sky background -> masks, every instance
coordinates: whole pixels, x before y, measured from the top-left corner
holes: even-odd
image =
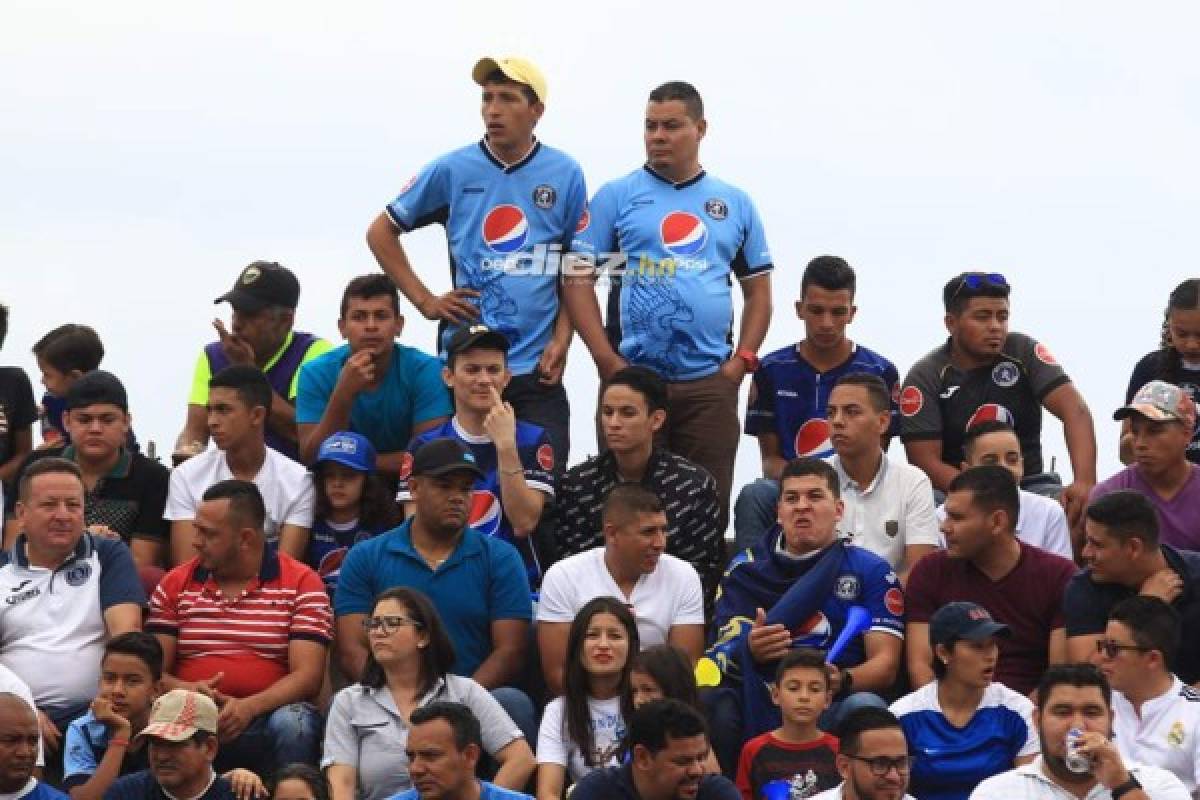
[[[367,224],[423,163],[482,134],[471,67],[480,55],[525,54],[540,63],[549,80],[548,108],[537,133],[581,161],[591,191],[642,163],[641,125],[646,93],[662,81],[685,78],[703,93],[710,128],[700,154],[707,170],[751,192],[764,221],[774,260],[775,314],[763,353],[803,338],[791,307],[807,260],[826,252],[843,256],[857,269],[860,289],[852,338],[889,356],[903,373],[944,338],[939,288],[965,268],[1002,272],[1014,287],[1012,327],[1045,341],[1084,393],[1096,416],[1102,478],[1116,470],[1117,424],[1111,420],[1136,359],[1156,346],[1167,293],[1196,270],[1200,63],[1194,56],[1200,9],[1193,3],[1017,2],[797,3],[785,11],[756,4],[531,4],[326,2],[86,3],[7,0],[0,29],[0,300],[13,309],[2,361],[25,367],[40,394],[31,346],[44,332],[67,321],[96,327],[109,351],[103,364],[126,382],[139,437],[169,451],[182,424],[194,358],[228,308],[212,304],[250,260],[278,260],[299,274],[303,288],[296,326],[335,339],[339,295],[348,278],[378,269],[363,240]],[[596,379],[590,356],[576,339],[565,378],[573,401],[573,463],[596,450],[592,424]],[[431,288],[450,288],[443,235],[433,227],[403,239],[414,264]],[[406,304],[405,342],[431,350],[435,328]],[[738,453],[737,484],[759,475],[757,442],[744,436]],[[1059,424],[1047,416],[1044,449],[1068,470]]]

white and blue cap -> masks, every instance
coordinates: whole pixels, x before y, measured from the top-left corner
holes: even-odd
[[[334,462],[360,472],[369,472],[375,469],[376,451],[367,438],[357,433],[339,430],[321,443],[314,465],[324,462]]]

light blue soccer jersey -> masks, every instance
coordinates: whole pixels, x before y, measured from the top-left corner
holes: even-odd
[[[598,270],[607,269],[610,286],[605,326],[612,346],[630,363],[652,368],[670,381],[691,380],[711,375],[731,356],[733,336],[732,274],[743,280],[769,272],[772,264],[761,221],[749,197],[744,192],[703,172],[689,181],[675,185],[646,166],[603,186],[592,200],[573,242],[573,251],[592,257]]]
[[[404,232],[438,222],[446,230],[453,287],[475,289],[481,295],[472,302],[480,309],[480,322],[504,333],[510,341],[509,366],[516,375],[532,373],[552,333],[559,306],[557,288],[559,263],[586,208],[586,188],[581,168],[570,156],[538,142],[524,160],[505,167],[482,141],[445,154],[421,170],[386,208],[390,220]],[[442,356],[456,328],[443,323],[439,328],[439,351]]]

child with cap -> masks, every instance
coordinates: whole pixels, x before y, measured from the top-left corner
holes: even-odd
[[[332,600],[345,554],[353,545],[398,526],[401,521],[399,511],[383,478],[375,471],[376,453],[368,438],[356,433],[340,431],[327,438],[321,445],[312,468],[315,497],[314,523],[310,531],[290,530],[281,535],[280,548],[294,557],[301,559],[321,576]]]

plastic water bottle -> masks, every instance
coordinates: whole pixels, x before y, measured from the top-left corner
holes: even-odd
[[[1090,759],[1078,750],[1079,743],[1083,733],[1081,729],[1074,727],[1068,730],[1065,739],[1065,755],[1064,760],[1067,768],[1073,773],[1084,774],[1091,772],[1092,767]]]

